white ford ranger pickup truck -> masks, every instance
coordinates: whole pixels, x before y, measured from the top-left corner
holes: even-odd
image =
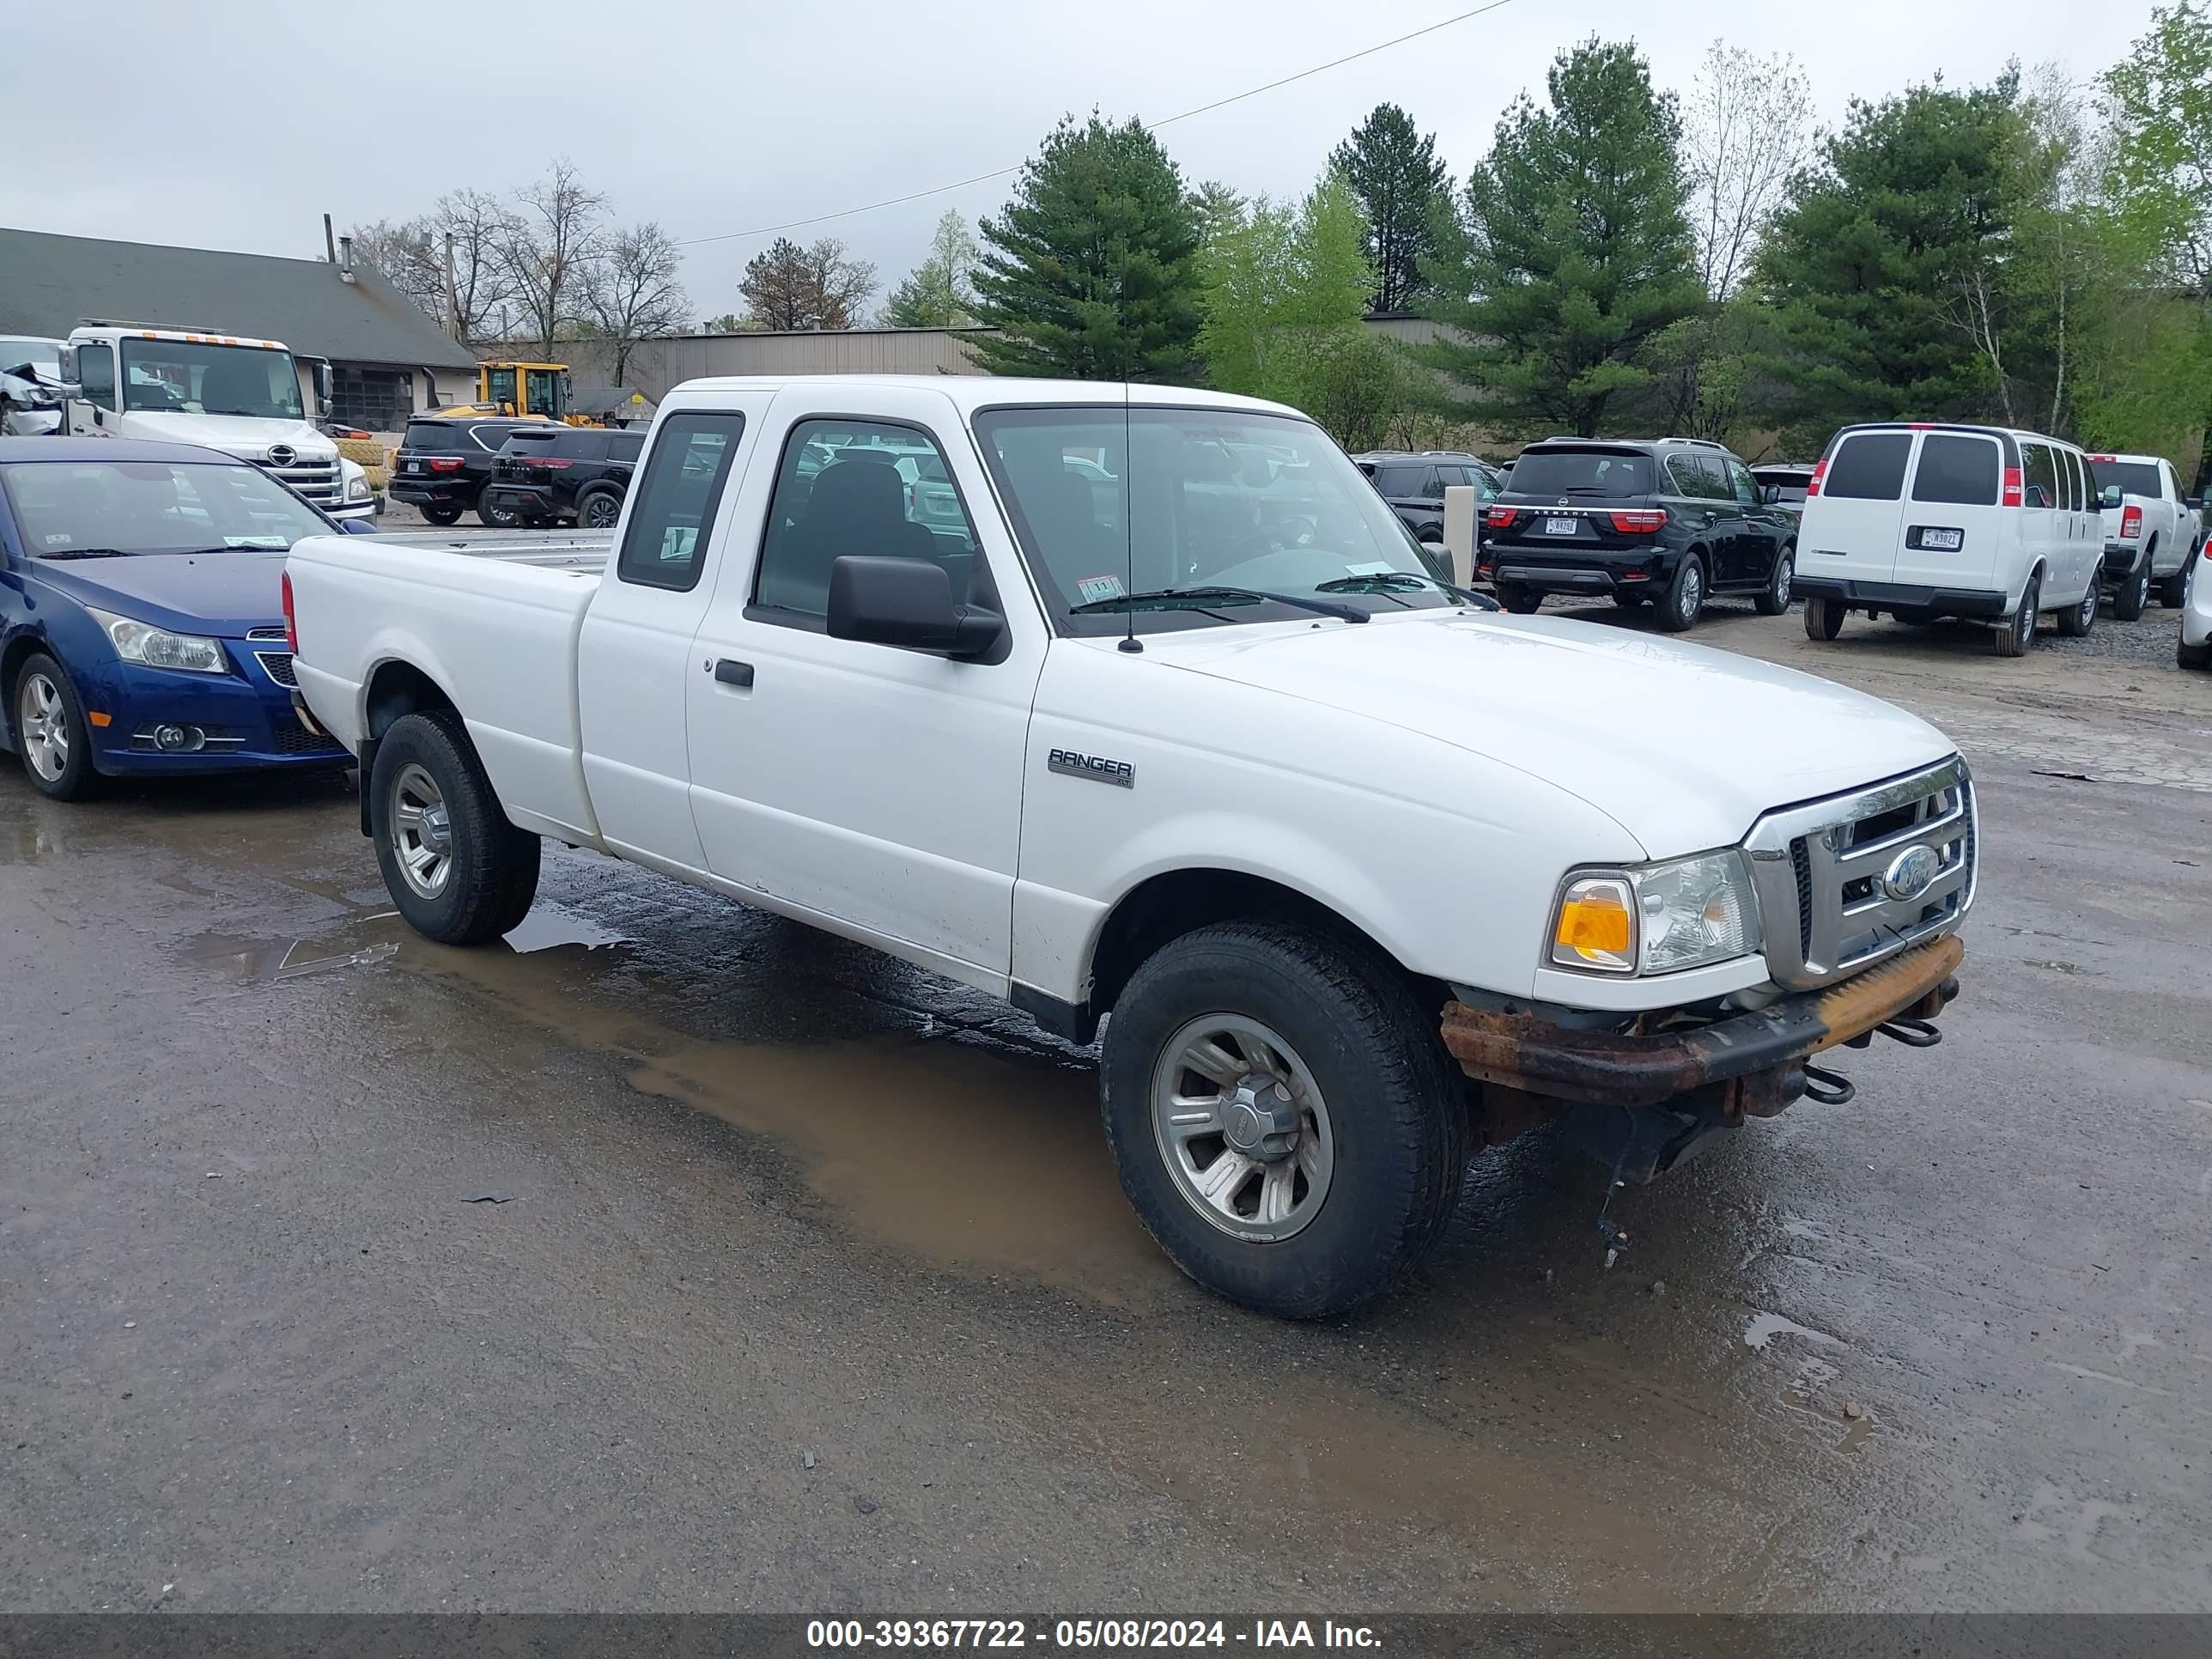
[[[989,378],[695,380],[662,403],[604,567],[568,556],[489,556],[392,537],[305,539],[289,555],[285,599],[304,714],[359,755],[364,820],[395,906],[426,937],[456,945],[496,940],[532,904],[543,836],[596,849],[864,943],[1003,997],[1075,1042],[1098,1041],[1105,1136],[1128,1198],[1167,1253],[1196,1280],[1246,1304],[1292,1317],[1334,1314],[1379,1292],[1443,1230],[1472,1151],[1552,1117],[1623,1182],[1649,1180],[1711,1133],[1851,1086],[1814,1058],[1881,1033],[1925,1047],[1952,996],[1978,868],[1975,794],[1954,745],[1920,719],[1848,689],[1721,652],[1556,617],[1512,617],[1453,586],[1334,442],[1293,410],[1207,392]]]

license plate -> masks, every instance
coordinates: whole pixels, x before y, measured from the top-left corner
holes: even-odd
[[[1579,520],[1574,517],[1547,517],[1544,523],[1544,532],[1548,535],[1559,536],[1571,536],[1578,533]]]
[[[1963,530],[1956,528],[1929,527],[1922,531],[1922,547],[1930,550],[1950,551],[1960,550],[1963,545]]]
[[[418,460],[411,460],[407,463],[404,470],[410,473],[420,473],[425,471],[425,464]]]

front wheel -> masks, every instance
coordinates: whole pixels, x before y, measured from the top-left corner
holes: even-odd
[[[1402,974],[1355,945],[1280,924],[1244,921],[1201,928],[1170,942],[1142,964],[1116,1002],[1103,1042],[1100,1089],[1106,1133],[1125,1194],[1165,1253],[1193,1279],[1235,1302],[1279,1316],[1314,1319],[1341,1313],[1381,1294],[1443,1235],[1469,1152],[1463,1081],[1437,1036],[1437,1010],[1424,1007]]]
[[[38,652],[25,660],[13,689],[15,742],[32,785],[50,798],[68,801],[83,800],[96,792],[101,779],[92,763],[88,726],[68,674],[51,655]]]
[[[415,930],[438,943],[458,945],[484,944],[508,932],[522,920],[534,898],[540,870],[541,839],[507,820],[457,716],[442,712],[405,715],[388,728],[377,747],[369,788],[372,831],[380,865],[394,905]]]
[[[1754,599],[1755,609],[1760,615],[1777,616],[1786,611],[1790,603],[1794,569],[1794,550],[1785,546],[1778,555],[1768,584]]]
[[[1803,624],[1808,638],[1816,641],[1832,641],[1839,636],[1847,610],[1839,599],[1816,595],[1804,601]]]
[[[2015,658],[2022,656],[2033,645],[2039,605],[2039,579],[2030,576],[2014,617],[2000,624],[1993,638],[1994,653],[1999,657]]]
[[[1658,606],[1657,623],[1662,631],[1673,632],[1686,631],[1694,624],[1701,612],[1705,596],[1705,579],[1702,561],[1694,554],[1682,559]]]
[[[2192,549],[2179,568],[2159,583],[2159,597],[2163,608],[2179,611],[2186,602],[2191,567],[2198,556],[2198,550]]]

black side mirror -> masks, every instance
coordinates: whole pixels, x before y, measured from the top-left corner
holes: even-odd
[[[338,520],[340,532],[350,535],[362,535],[377,533],[377,526],[369,520],[359,518]]]
[[[991,651],[1006,632],[1005,618],[994,611],[954,602],[949,574],[942,566],[926,560],[847,555],[833,560],[828,595],[827,629],[830,636],[945,653],[955,658],[979,657]]]

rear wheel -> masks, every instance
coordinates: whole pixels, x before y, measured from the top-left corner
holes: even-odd
[[[1839,635],[1847,611],[1840,600],[1818,595],[1805,600],[1803,613],[1803,624],[1808,638],[1818,641],[1833,641]]]
[[[519,515],[512,507],[495,504],[488,489],[479,494],[477,512],[480,520],[488,526],[501,528],[514,528],[520,522]]]
[[[621,498],[609,491],[602,490],[592,493],[585,498],[578,510],[578,523],[582,527],[594,529],[610,529],[617,522],[621,509]]]
[[[1785,546],[1779,552],[1768,584],[1754,599],[1755,607],[1759,614],[1770,616],[1781,615],[1789,608],[1791,598],[1791,586],[1794,577],[1794,549]]]
[[[1294,1319],[1338,1315],[1382,1292],[1443,1234],[1469,1152],[1462,1080],[1438,1037],[1437,1017],[1395,966],[1354,945],[1278,924],[1247,921],[1205,927],[1171,941],[1143,963],[1115,1003],[1103,1040],[1100,1081],[1106,1133],[1126,1194],[1154,1237],[1186,1274],[1220,1295],[1264,1312]]]
[[[2087,592],[2078,605],[2059,613],[2057,620],[2061,635],[2066,637],[2083,637],[2090,632],[2095,623],[2100,594],[2100,583],[2093,579]]]
[[[2155,547],[2146,550],[2135,570],[2123,580],[2115,592],[2113,608],[2116,620],[2131,622],[2139,619],[2148,605],[2151,566]]]
[[[2033,645],[2039,602],[2039,577],[2031,575],[2014,617],[2000,624],[1993,636],[1994,654],[2007,658],[2021,657]]]
[[[84,799],[97,792],[101,779],[92,763],[88,726],[68,674],[52,656],[39,652],[27,659],[17,676],[12,696],[15,744],[32,785],[50,798],[70,801]]]
[[[1682,559],[1658,606],[1657,623],[1662,631],[1673,632],[1685,631],[1693,626],[1702,611],[1705,595],[1705,575],[1701,558],[1694,553]]]
[[[464,510],[459,505],[432,503],[422,505],[420,508],[423,517],[431,523],[441,526],[451,526],[459,520]]]
[[[484,944],[514,928],[529,910],[538,881],[542,846],[539,837],[508,822],[457,716],[444,712],[406,715],[392,725],[378,744],[370,788],[371,823],[378,859],[393,904],[415,930],[440,943],[459,945]]]
[[[1496,587],[1497,598],[1507,611],[1516,614],[1534,614],[1540,608],[1542,599],[1541,592],[1514,584],[1498,583]]]

